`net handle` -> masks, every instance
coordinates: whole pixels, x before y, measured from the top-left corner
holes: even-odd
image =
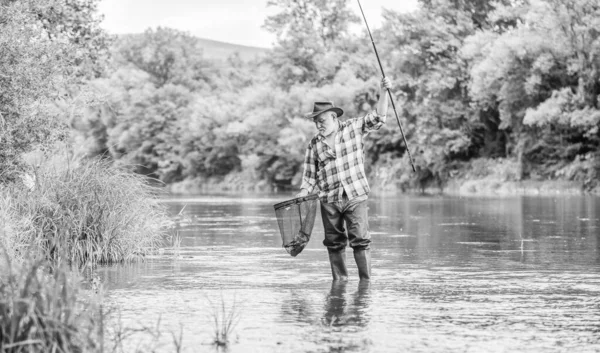
[[[302,212],[302,207],[298,207],[298,211],[299,215],[300,224],[301,230],[303,226],[304,221],[303,223]]]
[[[277,210],[283,207],[284,207],[304,202],[313,200],[318,199],[318,194],[312,194],[306,196],[295,198],[294,199],[285,201],[274,205],[274,209]]]

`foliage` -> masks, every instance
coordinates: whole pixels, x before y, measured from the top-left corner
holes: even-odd
[[[0,265],[3,275],[0,279],[0,349],[4,352],[100,352],[102,336],[102,315],[91,301],[82,304],[79,277],[71,273],[65,264],[55,267],[52,271],[48,271],[49,267],[44,261],[33,258],[18,264],[9,261],[3,261],[4,265]]]
[[[249,84],[247,71],[253,68],[242,67],[238,57],[230,59],[229,66],[218,73],[228,79],[222,81],[214,72],[213,64],[204,59],[197,40],[191,36],[175,30],[159,28],[137,36],[127,36],[117,41],[113,63],[114,70],[108,77],[95,80],[91,84],[96,93],[105,99],[99,104],[89,108],[83,118],[75,122],[75,127],[83,133],[90,155],[100,155],[112,157],[122,164],[138,166],[137,171],[170,182],[200,175],[224,175],[239,168],[240,161],[235,141],[216,130],[225,126],[233,117],[228,115],[226,104],[234,105],[235,96],[227,91],[231,85],[240,90]]]
[[[48,1],[34,0],[28,1],[2,0],[0,4],[0,183],[13,180],[22,168],[21,155],[35,148],[46,148],[56,141],[65,139],[67,135],[67,112],[75,107],[74,95],[78,94],[76,87],[81,84],[83,78],[99,76],[103,69],[103,59],[109,38],[98,28],[99,19],[95,17],[97,0],[54,0]]]
[[[433,10],[439,7],[449,7],[457,10],[467,15],[476,29],[491,29],[495,31],[502,30],[508,27],[512,27],[517,24],[512,17],[502,17],[490,16],[502,5],[507,5],[516,6],[520,5],[524,2],[520,0],[435,0],[419,0],[425,10]],[[452,16],[442,16],[446,19],[452,20]]]
[[[143,35],[129,35],[121,37],[116,46],[115,63],[120,66],[130,65],[148,74],[151,82],[159,89],[167,84],[182,85],[192,90],[199,89],[208,84],[210,76],[208,74],[210,68],[207,62],[203,57],[201,48],[196,38],[184,32],[168,28],[159,27],[155,29],[148,29]]]
[[[466,37],[475,32],[474,25],[468,13],[463,10],[455,8],[450,2],[437,1],[435,7],[426,7],[412,14],[403,14],[388,12],[385,16],[387,20],[382,32],[389,33],[393,39],[382,49],[388,53],[389,66],[398,74],[397,85],[404,94],[395,98],[402,108],[401,114],[407,118],[406,132],[412,145],[416,164],[419,170],[417,177],[421,183],[435,180],[438,183],[447,178],[449,160],[472,157],[473,132],[480,128],[476,111],[471,108],[466,88],[468,80],[466,63],[459,57],[458,52]],[[400,139],[397,137],[390,139],[399,145]],[[407,167],[403,173],[412,173]],[[407,146],[398,146],[403,150]]]
[[[70,44],[72,49],[63,58],[69,65],[69,74],[74,74],[81,79],[98,77],[102,75],[105,69],[105,62],[107,58],[107,49],[111,42],[111,38],[99,27],[103,17],[98,14],[98,4],[101,0],[51,0],[39,1],[7,0],[10,2],[21,3],[25,5],[28,12],[35,16],[38,25],[40,25],[48,39],[54,42],[65,42]]]
[[[587,188],[594,188],[593,177],[599,162],[594,153],[600,143],[598,26],[600,3],[596,0],[575,1],[541,0],[420,0],[420,8],[410,14],[384,10],[384,25],[373,32],[385,72],[395,81],[394,98],[418,171],[412,174],[405,145],[390,109],[387,125],[366,140],[367,171],[400,181],[403,188],[443,187],[448,180],[471,171],[471,161],[499,161],[506,161],[510,180],[559,178],[586,181]],[[243,177],[248,185],[266,184],[276,188],[294,188],[299,184],[304,148],[316,129],[302,117],[316,100],[330,100],[345,110],[345,117],[353,117],[373,109],[378,97],[379,69],[366,33],[357,36],[349,28],[359,20],[345,0],[272,0],[267,4],[278,11],[265,21],[265,28],[278,36],[276,45],[263,60],[245,61],[234,55],[225,63],[208,61],[191,35],[162,27],[139,35],[122,37],[114,44],[110,74],[92,81],[91,87],[104,101],[89,108],[83,117],[75,119],[73,125],[81,132],[89,153],[112,159],[118,165],[137,164],[136,171],[170,183],[193,180],[236,180]],[[504,175],[500,169],[485,169]]]
[[[598,33],[595,28],[600,18],[600,14],[597,1],[569,1],[565,2],[536,0],[520,7],[520,24],[515,28],[500,34],[483,32],[473,36],[463,50],[466,58],[472,61],[470,90],[475,102],[487,108],[497,105],[501,128],[512,132],[509,148],[513,155],[525,154],[523,161],[529,163],[523,169],[529,173],[558,177],[556,171],[572,161],[578,163],[582,160],[578,157],[598,147],[598,126],[600,115],[598,111],[598,96],[600,89],[598,82]],[[586,159],[591,163],[595,159]]]
[[[77,266],[88,264],[111,263],[139,259],[155,250],[162,239],[166,217],[162,208],[155,199],[156,191],[143,176],[137,175],[99,160],[84,161],[55,158],[35,170],[35,183],[30,188],[16,185],[5,188],[0,196],[0,212],[3,216],[9,254],[16,258],[22,257],[29,245],[34,244],[42,249],[49,260],[58,261],[63,260]]]
[[[7,5],[0,5],[0,182],[14,179],[14,171],[19,165],[19,158],[21,154],[30,150],[37,145],[46,145],[52,141],[62,138],[66,127],[60,119],[57,111],[51,107],[51,100],[60,98],[58,89],[64,82],[64,75],[68,69],[67,63],[60,57],[70,49],[69,44],[53,42],[45,38],[34,17],[21,2]]]
[[[573,162],[559,169],[554,173],[558,177],[562,177],[568,180],[580,181],[585,189],[592,189],[598,186],[598,179],[600,176],[600,157],[597,152],[588,152],[590,153],[576,155]]]
[[[469,165],[465,167],[464,171],[461,173],[460,177],[467,179],[478,179],[493,178],[502,181],[518,181],[520,176],[518,171],[519,165],[516,161],[504,158],[500,159],[478,158],[470,161]]]
[[[278,46],[274,50],[268,61],[273,67],[277,83],[286,90],[295,84],[307,82],[328,82],[340,67],[340,63],[346,60],[347,53],[344,49],[345,39],[349,38],[348,29],[350,24],[359,20],[357,16],[349,9],[347,0],[269,0],[266,5],[279,8],[280,12],[267,18],[264,27],[271,32],[277,35]]]

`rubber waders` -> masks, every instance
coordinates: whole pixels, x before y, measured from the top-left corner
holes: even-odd
[[[344,250],[334,252],[329,252],[329,258],[332,272],[333,280],[336,281],[340,280],[345,281],[348,279],[348,276],[346,264],[346,255]]]
[[[358,269],[359,276],[360,280],[370,280],[371,267],[371,263],[370,248],[365,250],[354,250],[354,256]]]

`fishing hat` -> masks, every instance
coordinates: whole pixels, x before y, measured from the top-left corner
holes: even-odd
[[[310,113],[308,113],[304,116],[308,119],[313,119],[320,114],[329,111],[333,111],[336,113],[337,117],[339,117],[343,115],[343,110],[340,108],[334,106],[333,102],[315,102],[313,107],[313,111]]]

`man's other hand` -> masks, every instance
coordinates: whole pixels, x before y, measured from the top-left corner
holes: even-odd
[[[307,189],[302,189],[295,197],[297,198],[307,196],[309,193]]]

